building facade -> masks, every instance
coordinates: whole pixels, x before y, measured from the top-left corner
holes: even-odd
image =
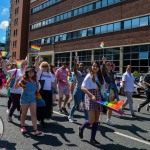
[[[41,50],[40,54],[44,59],[50,63],[54,63],[58,66],[62,61],[66,61],[70,62],[70,66],[73,66],[73,61],[75,56],[75,52],[77,52],[79,57],[79,62],[83,62],[86,66],[90,66],[91,61],[96,60],[100,62],[103,55],[107,57],[107,60],[115,62],[116,67],[116,71],[122,73],[125,71],[126,65],[131,64],[133,68],[133,71],[143,72],[147,72],[148,67],[150,64],[150,6],[150,0],[81,0],[31,0],[30,3],[29,35],[28,38],[28,53],[30,58],[30,62],[33,61],[36,54],[30,52],[30,45],[41,45]],[[104,49],[100,48],[100,42],[104,41],[105,45]]]
[[[30,1],[26,0],[10,0],[11,5],[10,6],[10,16],[8,32],[8,41],[10,44],[9,48],[9,52],[11,53],[14,58],[19,59],[25,59],[25,58],[27,54],[28,43],[28,39],[29,21],[29,17]]]
[[[0,51],[5,51],[5,44],[0,42]]]

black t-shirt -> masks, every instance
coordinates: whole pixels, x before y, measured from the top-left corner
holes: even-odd
[[[150,84],[150,73],[147,73],[145,76],[144,81]],[[147,86],[146,84],[146,89],[150,89],[150,86]]]

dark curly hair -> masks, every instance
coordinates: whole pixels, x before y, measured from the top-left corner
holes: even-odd
[[[28,80],[29,78],[27,70],[23,76],[23,79]],[[36,82],[37,82],[37,76],[35,72],[34,71],[34,76],[32,78],[33,81]],[[28,66],[28,68],[29,68],[29,67]]]

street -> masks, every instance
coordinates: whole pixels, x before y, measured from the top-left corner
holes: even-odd
[[[33,130],[31,124],[31,119],[28,111],[29,116],[27,118],[26,124],[28,125],[27,129],[29,133],[24,136],[20,133],[19,128],[19,122],[15,114],[13,118],[14,124],[7,122],[6,108],[7,109],[7,97],[0,97],[0,115],[4,122],[4,134],[0,142],[0,149],[9,150],[36,150],[34,149],[43,150],[82,150],[93,150],[97,149],[104,150],[126,150],[130,149],[135,150],[150,150],[150,112],[146,112],[146,107],[142,108],[140,113],[135,113],[140,117],[136,118],[131,118],[129,110],[127,105],[125,113],[122,117],[115,113],[113,113],[112,121],[117,125],[113,127],[106,124],[106,116],[104,116],[103,121],[104,123],[100,125],[97,133],[96,138],[101,144],[100,146],[94,146],[89,143],[91,132],[90,127],[84,130],[84,138],[81,140],[78,136],[78,126],[82,124],[84,120],[83,112],[76,111],[74,117],[75,121],[74,123],[70,123],[65,115],[59,114],[57,108],[56,101],[54,105],[54,111],[52,119],[46,123],[47,127],[45,128],[40,128],[43,133],[42,137],[33,137]],[[143,101],[145,97],[134,97],[134,109],[137,110],[137,105]],[[120,97],[121,100],[126,98],[124,97]]]

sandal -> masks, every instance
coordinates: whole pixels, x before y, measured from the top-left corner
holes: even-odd
[[[21,125],[20,130],[22,134],[27,132],[26,128],[24,127],[26,126],[22,126]]]
[[[34,131],[34,136],[39,136],[43,133],[41,131],[35,130]]]

